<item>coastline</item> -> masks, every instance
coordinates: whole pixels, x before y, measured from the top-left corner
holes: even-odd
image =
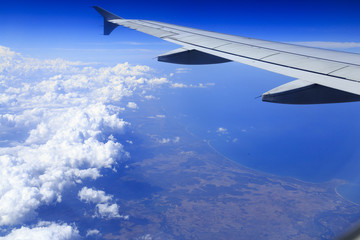
[[[277,175],[272,173],[266,172],[252,168],[249,167],[239,163],[232,159],[226,156],[222,153],[217,150],[213,145],[212,147],[210,140],[203,140],[213,151],[227,160],[239,165],[244,168],[251,171],[259,172],[259,173],[275,177],[279,177],[283,178],[288,179],[306,184],[312,184],[316,185],[323,184],[336,185],[332,187],[336,195],[340,197],[343,200],[357,206],[360,206],[360,203],[357,203],[349,199],[344,196],[338,191],[338,187],[348,184],[349,183],[345,180],[341,179],[333,179],[328,181],[320,182],[312,182],[299,179],[291,176],[287,176]]]

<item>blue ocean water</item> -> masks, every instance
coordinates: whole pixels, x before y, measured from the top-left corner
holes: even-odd
[[[287,105],[267,103],[256,97],[267,91],[293,79],[240,65],[222,64],[215,67],[207,66],[192,67],[190,73],[184,76],[188,77],[185,83],[212,82],[216,85],[205,88],[189,88],[166,90],[160,94],[161,102],[164,106],[167,114],[177,118],[192,132],[203,139],[208,140],[215,149],[232,160],[251,168],[279,175],[292,177],[311,182],[323,182],[335,179],[343,179],[352,184],[359,183],[358,173],[360,172],[360,122],[359,103],[326,104],[318,105]],[[351,194],[347,194],[348,190],[341,191],[343,195],[358,195],[360,201],[360,188],[351,188]],[[205,70],[207,76],[212,75],[212,79],[202,79],[202,74]],[[359,189],[359,194],[352,194],[355,190]]]

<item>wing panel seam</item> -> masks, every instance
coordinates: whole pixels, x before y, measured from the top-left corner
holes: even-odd
[[[205,34],[195,33],[189,31],[177,29],[173,27],[166,27],[168,28],[192,34],[194,34],[205,37],[209,37],[220,40],[227,41],[231,43],[240,44],[252,47],[255,47],[263,49],[275,51],[283,53],[292,54],[294,55],[306,57],[316,59],[332,62],[345,64],[355,66],[360,66],[359,64],[355,64],[346,62],[330,60],[325,58],[316,57],[292,52],[275,49],[271,48],[254,45],[246,43],[238,42],[237,42],[233,40],[224,39],[222,38],[209,36]],[[161,25],[156,23],[150,22],[150,24],[153,24],[161,27]],[[198,31],[198,29],[192,28],[193,29]],[[174,40],[181,41],[177,39],[176,39],[172,39]],[[187,28],[189,27],[184,27]],[[211,31],[206,31],[209,32]],[[187,43],[190,44],[192,43]]]
[[[278,66],[302,71],[316,74],[325,76],[332,77],[349,81],[354,82],[360,84],[360,82],[355,80],[350,79],[343,77],[336,76],[309,70],[295,67],[285,65],[267,61],[265,60],[258,59],[240,55],[231,53],[217,49],[209,48],[202,46],[185,42],[184,42],[177,40],[176,41],[202,48],[204,48],[208,50],[220,52],[226,54],[232,55],[238,57],[244,58],[261,62]],[[338,71],[339,69],[335,70]]]

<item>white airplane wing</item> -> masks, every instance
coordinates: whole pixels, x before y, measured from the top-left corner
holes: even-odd
[[[358,54],[327,50],[277,42],[267,41],[201,30],[154,21],[125,19],[115,15],[95,5],[95,9],[104,17],[104,34],[108,35],[119,25],[124,26],[180,45],[183,47],[158,56],[159,61],[182,64],[211,64],[235,61],[288,76],[297,79],[262,94],[262,101],[292,104],[306,104],[327,103],[360,101],[360,55]]]

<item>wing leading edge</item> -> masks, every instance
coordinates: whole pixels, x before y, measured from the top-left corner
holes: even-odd
[[[143,20],[124,19],[99,7],[95,6],[95,10],[99,12],[104,18],[104,34],[109,35],[116,27],[120,25],[181,45],[183,47],[159,56],[157,61],[182,64],[211,64],[235,61],[298,79],[266,92],[262,96],[263,101],[292,104],[306,104],[329,103],[360,101],[360,55],[358,54],[327,50],[282,43],[261,40],[237,36],[218,33],[153,21]]]

